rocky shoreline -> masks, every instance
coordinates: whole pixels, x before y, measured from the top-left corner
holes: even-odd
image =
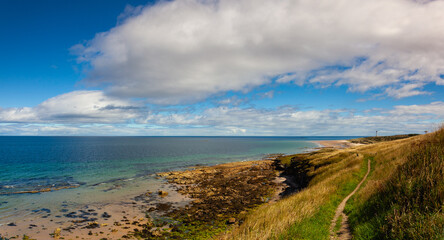
[[[213,237],[233,226],[241,223],[249,211],[262,204],[279,199],[279,193],[283,192],[286,186],[276,163],[276,155],[263,160],[227,163],[214,166],[197,166],[185,171],[176,171],[157,174],[158,178],[164,179],[163,187],[153,192],[147,192],[131,198],[119,209],[118,205],[113,207],[93,209],[91,208],[66,210],[64,214],[70,223],[58,225],[56,221],[45,227],[45,231],[40,232],[35,230],[39,224],[30,222],[30,232],[40,233],[36,235],[29,233],[30,238],[44,239],[48,237],[56,239],[132,239],[136,238],[161,239],[196,239]],[[49,229],[51,236],[42,238]],[[49,213],[41,218],[49,217]],[[21,229],[25,228],[22,223]],[[16,227],[11,225],[6,227]]]
[[[258,161],[235,162],[206,167],[196,167],[190,170],[158,173],[158,176],[164,178],[175,187],[176,191],[192,199],[190,203],[182,207],[175,207],[167,203],[159,203],[155,209],[150,209],[155,213],[163,212],[158,216],[153,219],[158,224],[147,225],[141,230],[134,231],[134,236],[153,239],[171,238],[176,239],[189,238],[194,239],[214,236],[225,230],[232,225],[240,224],[250,210],[275,198],[278,189],[282,191],[283,181],[276,181],[280,173],[276,168],[274,160],[262,160]],[[160,191],[158,195],[168,194]]]

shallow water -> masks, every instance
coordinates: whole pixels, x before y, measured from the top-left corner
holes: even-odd
[[[208,165],[235,161],[260,159],[268,154],[279,153],[287,154],[303,152],[318,146],[309,140],[325,140],[346,139],[346,137],[164,137],[0,137],[0,226],[15,221],[38,214],[46,214],[37,211],[44,209],[51,211],[51,216],[64,213],[58,212],[68,205],[74,208],[95,204],[103,204],[129,201],[130,198],[147,191],[156,191],[160,187],[162,180],[155,179],[154,173],[164,171],[176,170],[199,164]],[[35,194],[12,194],[18,192],[60,187],[76,187],[74,188]]]

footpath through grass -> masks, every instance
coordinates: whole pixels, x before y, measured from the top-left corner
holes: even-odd
[[[434,133],[405,138],[393,140],[387,136],[378,142],[345,149],[325,149],[315,152],[283,157],[281,163],[285,168],[287,173],[294,176],[302,188],[300,191],[275,203],[262,206],[248,216],[243,224],[222,235],[219,239],[256,239],[328,239],[330,225],[337,206],[357,185],[367,171],[367,160],[371,159],[371,171],[366,181],[347,203],[345,207],[353,239],[444,239],[444,128]]]
[[[373,179],[378,187],[368,186],[361,195],[355,195],[346,209],[348,216],[354,239],[444,239],[444,128],[434,133],[428,135],[417,141],[412,142],[404,149],[406,156],[401,157],[399,165],[393,168],[384,170],[380,167],[391,161],[396,161],[397,156],[390,157],[380,154],[378,158],[379,165],[377,167],[380,172],[384,172],[389,177],[384,179],[381,175]]]
[[[339,183],[341,185],[338,190],[338,191],[331,195],[329,200],[326,204],[321,205],[319,209],[313,216],[303,220],[302,222],[296,223],[289,228],[288,231],[280,235],[279,238],[281,240],[292,239],[328,239],[329,235],[329,227],[333,218],[336,209],[339,204],[348,194],[354,190],[358,184],[362,179],[367,171],[367,161],[372,158],[370,156],[366,156],[363,161],[359,172],[354,173],[351,179],[345,182]],[[340,227],[340,220],[343,218],[339,218],[339,225]]]
[[[328,235],[330,222],[337,206],[345,196],[353,190],[365,174],[366,166],[363,154],[359,154],[354,148],[337,150],[333,149],[322,149],[315,152],[286,156],[281,162],[285,169],[285,173],[292,176],[295,181],[302,188],[299,192],[284,198],[275,203],[262,206],[247,217],[242,225],[222,235],[219,239],[234,239],[238,240],[245,239],[321,239]]]

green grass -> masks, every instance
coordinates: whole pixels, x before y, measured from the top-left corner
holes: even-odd
[[[335,194],[331,195],[329,200],[326,204],[322,205],[319,209],[313,216],[291,226],[288,230],[277,238],[281,240],[290,239],[329,239],[329,228],[337,207],[340,203],[348,194],[354,190],[363,177],[367,171],[367,161],[369,158],[367,155],[361,165],[360,171],[354,174],[351,180],[343,183]]]
[[[350,205],[346,207],[346,211],[349,215],[349,221],[355,239],[444,239],[444,128],[417,142],[413,142],[405,151],[409,151],[405,160],[402,164],[392,171],[390,176],[379,189],[366,200],[361,202],[359,198],[351,199]],[[389,158],[385,161],[394,161]]]
[[[335,224],[335,225],[334,229],[333,229],[336,234],[341,228],[343,217],[342,213],[340,216],[339,214],[339,216]]]
[[[374,143],[388,141],[392,141],[407,138],[413,137],[419,135],[417,134],[407,134],[403,135],[399,135],[387,136],[368,137],[353,139],[349,141],[353,143],[369,144]]]
[[[246,218],[244,224],[221,236],[220,239],[252,240],[279,239],[328,239],[330,227],[336,208],[343,198],[351,192],[362,178],[367,170],[367,161],[371,160],[371,170],[369,176],[358,192],[347,202],[345,209],[354,239],[444,239],[444,128],[434,133],[404,138],[400,136],[380,138],[376,143],[345,149],[322,149],[316,152],[280,157],[280,163],[286,174],[295,176],[302,189],[298,192],[273,204],[261,207]]]

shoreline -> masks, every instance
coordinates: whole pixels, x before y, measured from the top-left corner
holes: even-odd
[[[162,239],[162,234],[170,232],[175,228],[168,224],[158,227],[157,218],[169,217],[174,218],[180,218],[187,215],[196,215],[197,219],[189,219],[189,222],[207,220],[206,215],[217,219],[221,231],[236,224],[240,224],[249,210],[266,203],[278,201],[285,190],[290,186],[285,183],[286,179],[281,176],[274,163],[281,154],[269,154],[264,156],[262,160],[244,160],[207,166],[194,166],[186,169],[163,173],[157,173],[155,178],[161,177],[162,185],[152,192],[145,192],[137,196],[129,196],[125,201],[102,204],[93,204],[82,207],[65,207],[66,211],[62,213],[55,211],[49,212],[45,209],[41,209],[32,216],[28,216],[22,221],[13,222],[2,225],[2,237],[13,238],[20,238],[25,234],[32,239],[46,239],[50,236],[61,237],[65,239],[100,239],[107,238],[112,239],[138,236]],[[188,187],[197,183],[189,181],[193,179],[200,179],[199,184],[203,184],[207,187],[198,189]],[[146,218],[146,211],[151,218]],[[314,148],[309,152],[318,150]],[[222,189],[229,187],[228,191]],[[216,204],[219,208],[213,208]],[[211,226],[203,226],[204,229]]]
[[[63,238],[68,239],[107,239],[128,238],[132,240],[132,236],[138,236],[161,239],[162,234],[171,231],[172,226],[166,223],[159,227],[158,220],[166,217],[179,219],[183,216],[192,215],[197,217],[188,221],[191,222],[217,220],[220,232],[235,224],[241,223],[248,210],[265,203],[277,201],[281,192],[285,189],[284,178],[278,177],[279,173],[275,168],[274,163],[277,155],[269,155],[262,160],[244,161],[219,164],[212,166],[195,166],[187,170],[167,172],[157,174],[163,181],[163,186],[154,192],[146,192],[137,196],[129,196],[126,201],[104,204],[92,204],[85,207],[64,205],[62,212],[46,209],[40,209],[21,220],[2,225],[1,237],[20,239],[25,235],[33,239]],[[202,231],[213,226],[207,225],[202,227]],[[203,185],[203,187],[190,187],[190,185]],[[150,217],[146,218],[146,211]],[[145,235],[140,235],[143,231]]]
[[[319,148],[328,148],[341,149],[357,146],[359,146],[363,144],[353,143],[349,142],[351,141],[345,140],[321,140],[317,141],[310,141],[319,145]]]

